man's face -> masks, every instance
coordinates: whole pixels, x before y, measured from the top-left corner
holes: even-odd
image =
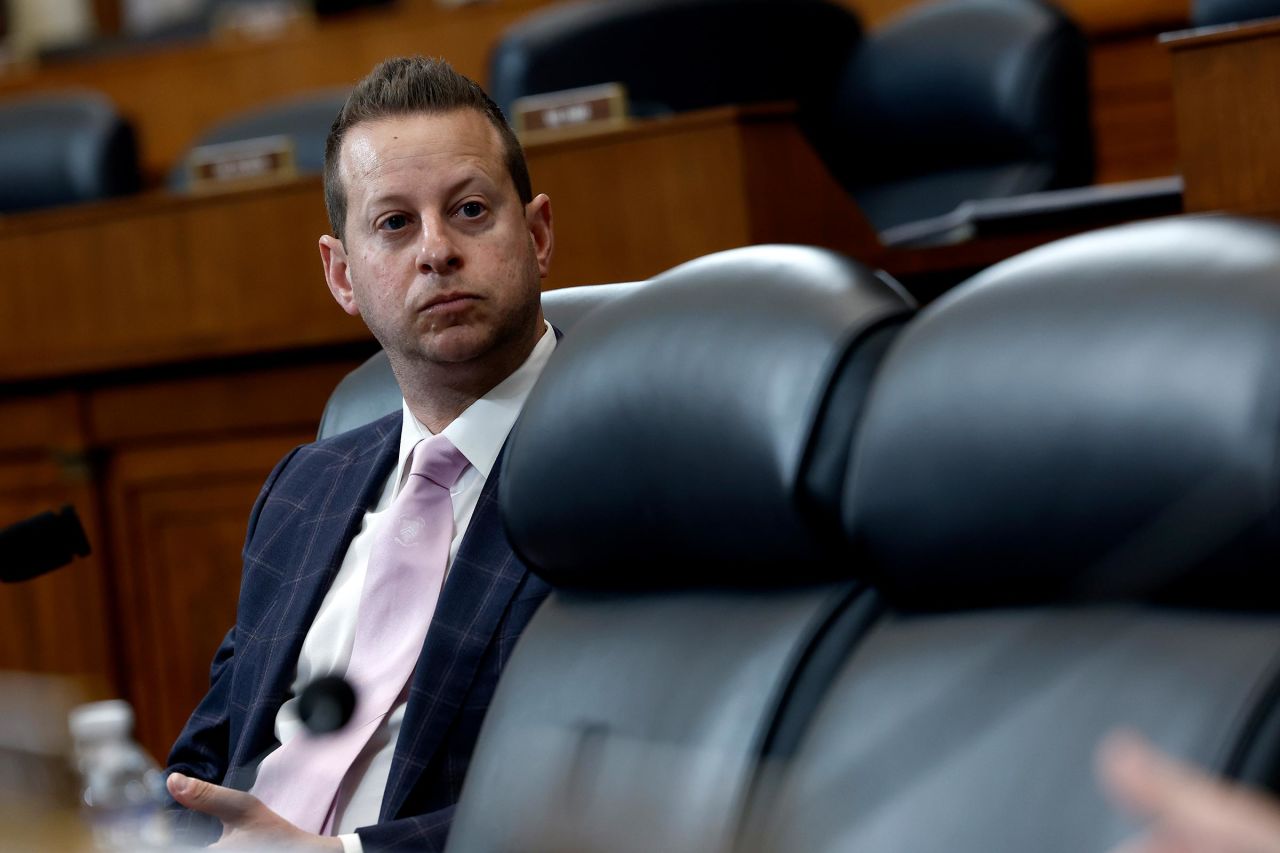
[[[479,111],[463,109],[445,113],[402,116],[358,124],[348,131],[340,152],[340,173],[347,197],[345,240],[321,237],[321,252],[330,289],[346,312],[360,316],[399,367],[462,365],[484,360],[509,371],[519,365],[542,332],[539,280],[547,274],[552,246],[550,202],[544,194],[523,206],[508,173],[498,132]]]

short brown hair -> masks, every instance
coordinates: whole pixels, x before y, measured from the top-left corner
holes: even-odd
[[[499,108],[477,83],[458,72],[442,59],[414,56],[386,59],[356,85],[331,127],[326,140],[324,163],[324,191],[326,207],[333,234],[340,240],[344,238],[347,203],[346,190],[342,183],[339,163],[342,144],[348,130],[359,123],[402,115],[443,113],[461,109],[473,109],[483,114],[498,131],[503,144],[506,166],[521,202],[527,205],[533,197],[528,170],[520,144]]]

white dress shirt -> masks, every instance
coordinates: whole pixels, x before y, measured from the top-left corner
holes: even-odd
[[[354,538],[303,642],[291,688],[292,697],[281,706],[275,719],[275,734],[281,745],[304,730],[297,714],[297,696],[314,679],[331,674],[344,675],[352,652],[361,592],[373,542],[387,518],[387,512],[407,476],[409,455],[418,442],[432,434],[402,403],[402,427],[398,461],[375,504],[368,509]],[[524,363],[500,384],[470,406],[442,431],[470,463],[451,490],[454,519],[454,532],[447,565],[452,566],[484,485],[519,412],[556,346],[556,336],[549,325]],[[363,853],[356,827],[376,824],[407,702],[407,688],[375,731],[352,766],[339,792],[333,825],[347,853]]]

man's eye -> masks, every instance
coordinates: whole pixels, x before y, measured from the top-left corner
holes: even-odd
[[[464,218],[470,219],[474,219],[483,215],[486,209],[480,202],[475,201],[471,201],[464,204],[458,209],[458,213]]]
[[[380,230],[397,231],[405,228],[408,224],[408,217],[402,214],[394,214],[383,219],[379,226]]]

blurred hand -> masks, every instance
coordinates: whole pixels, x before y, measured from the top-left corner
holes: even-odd
[[[1149,823],[1144,833],[1115,849],[1112,853],[1280,853],[1280,801],[1221,780],[1163,754],[1135,733],[1120,732],[1109,735],[1101,744],[1096,755],[1097,772],[1104,788],[1118,805]]]
[[[241,847],[283,847],[292,850],[343,851],[342,842],[335,837],[321,836],[306,832],[286,820],[250,794],[189,777],[179,773],[173,773],[168,777],[167,788],[177,802],[190,809],[214,816],[222,822],[224,828],[221,838],[212,848],[223,849]]]

